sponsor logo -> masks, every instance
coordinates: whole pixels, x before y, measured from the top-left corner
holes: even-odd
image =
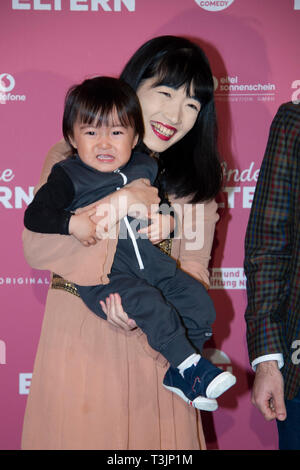
[[[67,8],[70,11],[108,11],[121,12],[124,6],[129,12],[135,11],[135,0],[68,0],[70,1],[62,0],[12,0],[12,10],[21,10],[56,11],[60,11]]]
[[[0,186],[0,208],[1,204],[5,209],[12,209],[14,208],[19,209],[23,209],[23,202],[26,206],[31,202],[33,198],[33,194],[34,186],[29,186],[26,191],[20,186]],[[12,169],[7,169],[0,171],[0,183],[11,183],[15,177]]]
[[[195,0],[196,4],[202,8],[208,11],[214,12],[223,10],[229,7],[234,1],[235,0]]]
[[[32,373],[20,373],[19,376],[19,394],[22,395],[27,395],[29,394],[30,384],[31,386]]]
[[[8,92],[12,90],[15,86],[15,80],[13,76],[7,73],[2,73],[0,76],[0,91],[3,92]]]
[[[1,340],[0,341],[0,365],[5,365],[6,363],[6,345],[5,341]]]
[[[242,102],[265,101],[274,101],[275,97],[276,87],[274,83],[240,83],[240,78],[237,76],[223,76],[221,77],[214,77],[215,93],[215,99],[218,101],[235,101]]]
[[[231,372],[232,374],[232,366],[231,361],[227,354],[224,352],[220,350],[212,348],[207,348],[203,349],[203,355],[206,359],[210,361],[216,366],[220,368],[225,371]]]
[[[246,169],[240,170],[236,168],[229,168],[227,162],[222,162],[223,175],[223,179],[225,186],[222,191],[226,195],[227,203],[220,202],[218,207],[224,208],[226,203],[226,208],[232,209],[239,205],[241,208],[250,209],[252,204],[256,185],[260,169],[255,168],[255,163],[253,160]],[[251,185],[236,186],[236,183],[251,183]]]
[[[1,73],[0,76],[0,104],[5,104],[8,102],[23,102],[27,99],[25,95],[11,93],[11,92],[15,87],[16,84],[15,79],[11,74],[5,73]]]
[[[28,277],[19,275],[11,277],[12,276],[1,276],[0,274],[0,287],[3,286],[22,286],[26,285],[30,286],[35,285],[49,285],[51,279],[47,276],[42,277],[40,276],[34,276]]]
[[[241,290],[246,289],[246,277],[244,273],[244,269],[241,267],[234,267],[232,268],[212,268],[210,274],[210,288],[217,290]]]

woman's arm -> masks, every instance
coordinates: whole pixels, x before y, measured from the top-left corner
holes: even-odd
[[[208,201],[202,204],[187,204],[187,199],[176,199],[171,202],[175,209],[177,204],[177,209],[181,212],[180,223],[180,232],[173,241],[172,252],[172,256],[180,261],[180,268],[200,281],[208,289],[210,284],[208,267],[211,256],[211,252],[213,243],[216,223],[220,219],[217,212],[218,206],[215,200]]]

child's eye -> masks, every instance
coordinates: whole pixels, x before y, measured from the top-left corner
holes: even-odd
[[[97,134],[96,133],[95,131],[87,131],[86,134],[89,135],[93,136]]]
[[[123,132],[119,130],[116,130],[111,133],[114,135],[122,135],[123,133]]]

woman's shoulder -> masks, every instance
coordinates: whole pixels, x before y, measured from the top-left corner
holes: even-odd
[[[46,159],[54,161],[53,162],[53,164],[60,161],[65,159],[70,155],[71,149],[70,145],[63,139],[62,139],[51,147],[47,154]]]
[[[51,147],[46,156],[42,169],[40,180],[38,186],[35,190],[36,191],[41,185],[45,183],[50,173],[53,166],[57,163],[61,161],[66,159],[70,153],[71,149],[70,145],[64,140],[61,140]]]

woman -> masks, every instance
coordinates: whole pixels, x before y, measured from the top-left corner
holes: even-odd
[[[48,294],[46,309],[25,416],[22,443],[22,449],[196,449],[205,448],[200,416],[193,408],[188,408],[182,400],[164,389],[161,384],[168,365],[162,356],[150,348],[144,335],[130,320],[122,308],[120,299],[115,294],[106,305],[110,323],[92,314],[83,304],[73,287],[72,282],[84,285],[94,284],[97,277],[97,251],[99,243],[89,247],[82,247],[71,237],[35,234],[25,230],[23,236],[25,255],[32,266],[39,269],[49,269],[71,282],[55,277]],[[144,150],[158,153],[161,167],[161,182],[171,202],[181,206],[190,201],[189,211],[196,211],[196,202],[204,202],[204,246],[189,252],[184,237],[173,239],[171,255],[179,260],[182,268],[208,286],[209,280],[207,268],[213,239],[215,224],[218,219],[214,198],[221,186],[221,172],[216,149],[216,123],[213,96],[213,80],[206,57],[196,45],[183,38],[165,36],[150,40],[139,49],[128,63],[121,76],[136,90],[141,103],[145,127]],[[158,202],[156,191],[141,179],[124,188],[130,203],[142,202],[148,206]],[[44,182],[53,164],[66,156],[69,150],[66,142],[60,142],[50,150],[43,168],[40,185]],[[116,208],[123,188],[118,193],[102,200],[101,204],[108,202]]]

